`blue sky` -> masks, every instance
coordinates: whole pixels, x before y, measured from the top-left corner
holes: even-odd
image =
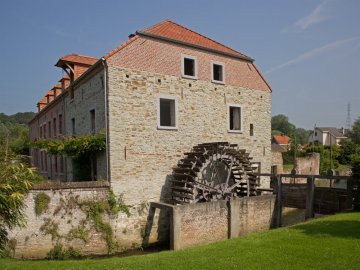
[[[62,76],[61,70],[53,66],[59,57],[69,53],[78,53],[97,57],[101,57],[127,39],[128,35],[168,18],[218,41],[254,58],[257,65],[273,88],[272,114],[286,114],[295,126],[311,129],[315,123],[318,126],[345,126],[347,117],[347,104],[351,103],[351,117],[353,122],[360,114],[360,0],[291,0],[193,1],[154,0],[120,1],[63,0],[59,1],[41,0],[24,1],[12,0],[1,0],[0,5],[0,58],[3,62],[0,66],[0,112],[11,114],[21,111],[36,111],[36,103]]]

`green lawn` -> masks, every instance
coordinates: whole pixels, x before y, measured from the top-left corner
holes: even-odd
[[[345,213],[300,224],[292,227],[277,229],[240,238],[224,241],[209,245],[178,251],[167,251],[143,256],[121,257],[114,257],[103,259],[92,259],[61,261],[26,261],[6,259],[0,260],[0,269],[103,269],[107,270],[114,269],[217,269],[223,270],[232,269],[360,269],[360,213]]]

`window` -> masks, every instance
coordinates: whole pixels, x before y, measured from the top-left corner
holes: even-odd
[[[53,133],[54,137],[57,135],[56,133],[58,131],[56,130],[57,126],[56,124],[57,120],[55,117],[53,120]]]
[[[43,128],[44,127],[40,126],[40,138],[43,138]]]
[[[59,114],[59,125],[58,130],[59,134],[62,134],[63,130],[62,129],[62,114]]]
[[[229,118],[228,123],[228,131],[231,132],[242,132],[242,111],[241,106],[237,105],[228,105],[228,114]]]
[[[212,82],[220,83],[224,83],[224,64],[220,62],[212,62]]]
[[[62,156],[60,156],[60,160],[59,165],[60,169],[59,170],[60,173],[64,173],[64,161]]]
[[[250,136],[253,136],[254,134],[254,128],[253,124],[250,124]]]
[[[70,88],[70,100],[73,100],[74,98],[74,89],[72,85]]]
[[[192,56],[182,56],[182,76],[186,78],[197,79],[197,58]]]
[[[72,131],[72,135],[75,136],[76,135],[75,122],[75,118],[73,118],[71,119]]]
[[[167,96],[160,96],[158,99],[158,128],[163,129],[177,129],[177,99],[173,97]]]
[[[48,121],[48,137],[51,138],[51,121]]]
[[[44,124],[43,127],[43,132],[44,138],[48,138],[47,137],[46,131],[47,132],[46,128],[46,124]]]
[[[90,129],[92,134],[95,134],[95,109],[91,110],[90,111]]]

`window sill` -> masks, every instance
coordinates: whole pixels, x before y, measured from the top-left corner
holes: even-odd
[[[228,133],[234,133],[241,134],[244,132],[241,130],[228,130]]]
[[[191,76],[182,74],[182,78],[186,79],[197,80],[198,80],[198,77],[196,76]]]
[[[217,84],[225,85],[225,82],[223,81],[212,80],[211,82]]]
[[[175,127],[169,126],[157,126],[157,129],[160,130],[173,130],[177,131],[178,129],[178,128],[176,125]]]

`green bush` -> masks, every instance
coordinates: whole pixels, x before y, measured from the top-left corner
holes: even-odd
[[[352,167],[353,185],[353,194],[354,202],[353,200],[354,207],[354,211],[360,211],[360,156],[358,156],[352,160]]]
[[[69,249],[64,249],[61,243],[56,243],[54,247],[49,251],[47,255],[47,259],[56,260],[64,260],[72,258],[77,258],[81,257],[81,253],[77,250],[72,247],[67,248]]]
[[[35,198],[35,211],[36,215],[40,215],[45,212],[48,208],[49,202],[50,202],[50,198],[46,193],[42,192],[38,194],[37,194]]]

